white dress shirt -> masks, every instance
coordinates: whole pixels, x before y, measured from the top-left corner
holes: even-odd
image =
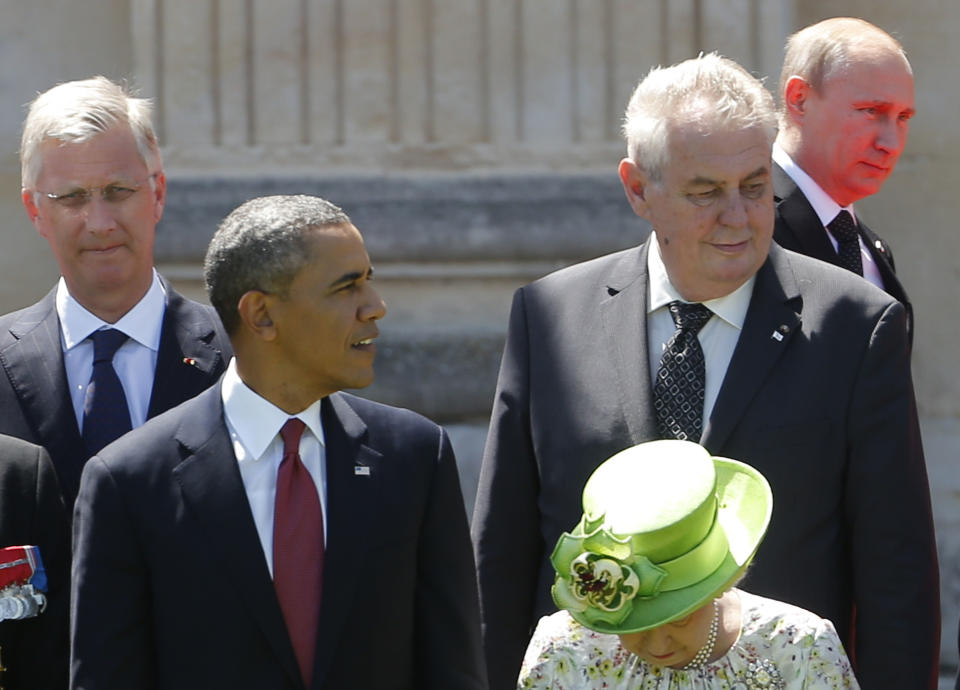
[[[829,196],[807,173],[801,169],[783,149],[774,143],[772,158],[795,183],[814,209],[834,250],[838,251],[838,242],[826,226],[843,210],[848,211],[856,224],[859,224],[852,204],[842,207]],[[879,288],[884,289],[883,281],[877,266],[861,234],[859,240],[863,277]]]
[[[120,346],[113,358],[113,365],[123,388],[128,406],[132,428],[142,425],[147,417],[153,385],[165,307],[165,292],[155,270],[151,286],[139,302],[114,324],[107,323],[84,308],[71,296],[63,278],[59,280],[55,301],[60,324],[61,345],[70,395],[78,425],[82,434],[84,400],[93,370],[93,342],[87,338],[96,330],[114,328],[126,334],[130,338]]]
[[[756,275],[728,295],[703,302],[714,314],[697,334],[704,353],[705,367],[705,381],[703,423],[705,429],[739,338],[751,298]],[[651,236],[647,265],[649,278],[648,285],[647,330],[649,361],[651,381],[655,382],[661,358],[667,343],[677,329],[667,306],[673,301],[686,302],[669,280],[654,232]]]
[[[323,515],[325,542],[327,533],[325,445],[320,413],[321,401],[317,401],[296,415],[290,415],[259,395],[244,383],[237,372],[235,358],[230,361],[223,378],[222,397],[225,419],[245,490],[270,574],[273,576],[273,529],[277,474],[283,454],[283,442],[279,434],[281,428],[291,416],[298,418],[306,425],[299,447],[301,461],[316,485]]]

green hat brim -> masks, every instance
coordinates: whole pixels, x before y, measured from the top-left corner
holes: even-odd
[[[583,625],[597,632],[615,634],[637,632],[654,628],[692,613],[725,591],[737,581],[749,565],[768,527],[772,511],[772,493],[766,479],[753,467],[731,459],[713,457],[717,475],[718,519],[727,537],[729,548],[719,567],[700,581],[678,590],[664,591],[651,598],[635,598],[628,614],[617,623],[601,620],[563,604],[564,596],[558,596],[557,586],[565,586],[558,575],[553,591],[554,600],[560,608],[567,608],[573,618]]]

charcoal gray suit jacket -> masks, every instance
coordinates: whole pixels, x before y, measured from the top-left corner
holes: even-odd
[[[843,269],[773,246],[758,273],[743,328],[701,442],[711,453],[744,461],[758,468],[773,486],[774,504],[771,526],[742,587],[750,591],[794,603],[832,620],[858,660],[858,676],[864,688],[928,688],[937,675],[940,625],[937,559],[928,486],[910,371],[903,305],[866,281]],[[652,404],[646,325],[648,244],[555,272],[515,293],[481,475],[472,527],[479,577],[485,648],[492,690],[513,688],[524,649],[537,618],[555,609],[548,592],[555,576],[547,559],[561,533],[577,524],[581,514],[580,493],[588,476],[604,459],[626,447],[659,437]]]
[[[55,309],[56,287],[37,304],[0,317],[0,432],[43,445],[51,456],[70,518],[83,466],[87,458],[69,393],[61,343],[59,318]],[[148,414],[151,418],[196,395],[216,382],[232,355],[230,343],[213,308],[184,298],[162,278],[166,295],[166,304]]]

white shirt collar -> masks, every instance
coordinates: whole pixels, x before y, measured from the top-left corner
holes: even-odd
[[[843,208],[829,196],[806,172],[802,170],[776,142],[773,147],[772,158],[796,184],[813,208],[825,228],[837,215],[842,210],[847,210],[855,220],[853,203]]]
[[[221,394],[225,414],[238,439],[253,458],[260,459],[285,422],[292,416],[301,419],[318,440],[324,446],[324,437],[320,414],[321,401],[317,400],[305,409],[295,415],[288,414],[258,394],[243,382],[236,369],[236,359],[232,358],[224,375],[222,385]]]
[[[647,264],[649,280],[649,296],[647,314],[651,313],[673,301],[687,301],[679,293],[670,281],[661,257],[655,231],[650,238]],[[742,285],[732,292],[724,296],[702,302],[712,312],[737,329],[742,329],[749,306],[756,277],[754,274]]]
[[[60,323],[60,327],[66,350],[71,349],[85,340],[95,331],[105,327],[120,330],[133,340],[155,352],[159,349],[165,303],[165,292],[155,269],[151,284],[147,292],[134,307],[125,314],[114,324],[109,324],[87,310],[71,295],[63,277],[59,279],[55,300],[56,308]]]

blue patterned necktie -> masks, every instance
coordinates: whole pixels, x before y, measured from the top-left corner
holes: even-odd
[[[97,330],[89,336],[94,346],[94,355],[92,376],[85,392],[82,436],[85,443],[88,456],[96,454],[105,446],[132,428],[127,402],[122,385],[113,366],[113,356],[119,348],[129,337],[116,329]]]
[[[863,275],[862,261],[858,230],[850,213],[843,210],[828,224],[827,228],[837,241],[838,245],[837,250],[841,266],[859,275]]]
[[[702,430],[705,382],[705,359],[697,334],[712,316],[712,312],[702,304],[675,301],[667,305],[677,329],[668,342],[662,355],[653,388],[653,397],[660,438],[688,440],[699,443]]]

